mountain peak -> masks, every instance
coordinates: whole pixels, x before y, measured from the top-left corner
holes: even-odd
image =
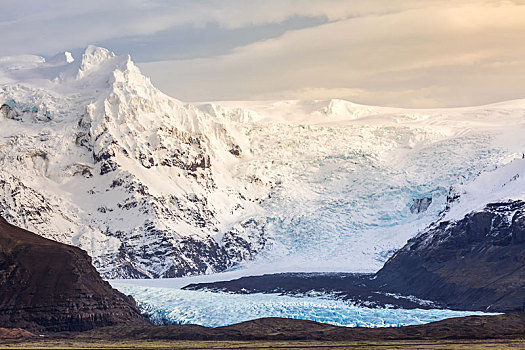
[[[85,49],[82,55],[82,64],[97,64],[112,58],[116,56],[113,52],[105,48],[92,45],[88,45]]]
[[[93,45],[89,45],[84,51],[82,55],[80,64],[77,76],[77,80],[83,78],[87,72],[116,57],[114,53],[105,48],[99,47]]]

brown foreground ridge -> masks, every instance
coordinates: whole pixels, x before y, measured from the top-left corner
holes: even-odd
[[[103,280],[91,263],[91,259],[85,251],[75,247],[49,240],[10,224],[0,217],[0,327],[11,328],[21,328],[34,332],[83,331],[95,328],[119,324],[144,325],[150,324],[138,311],[134,299],[123,294],[112,288],[109,283]]]
[[[399,327],[373,328],[354,328],[333,326],[312,321],[280,318],[263,318],[223,327],[211,328],[194,325],[145,326],[140,327],[128,326],[116,326],[101,328],[79,334],[76,339],[97,340],[203,340],[230,341],[273,340],[289,340],[328,341],[415,340],[466,339],[525,339],[525,312],[490,316],[472,316],[448,319],[423,325]]]
[[[458,350],[513,350],[525,348],[525,313],[516,313],[496,316],[474,316],[450,319],[424,325],[393,328],[354,328],[338,327],[310,321],[276,318],[264,318],[219,328],[210,328],[192,325],[152,326],[114,326],[96,329],[78,334],[65,333],[42,337],[10,339],[0,339],[0,349],[174,349],[317,349],[351,349],[362,350],[391,349],[406,350],[410,349],[425,350],[449,349]]]
[[[11,339],[34,338],[38,336],[34,334],[23,329],[17,328],[0,328],[0,339]]]

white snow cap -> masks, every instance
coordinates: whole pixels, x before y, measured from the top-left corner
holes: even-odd
[[[116,56],[114,53],[105,48],[99,47],[92,45],[88,45],[82,55],[82,65],[85,66],[89,66],[89,65],[93,66],[112,58]]]
[[[67,63],[70,63],[74,61],[74,59],[71,53],[72,52],[65,51],[64,53],[66,60]]]
[[[179,238],[188,236],[202,243],[219,241],[229,233],[250,241],[250,252],[235,247],[238,258],[248,257],[267,237],[273,248],[252,265],[265,266],[266,271],[373,271],[379,268],[392,250],[400,247],[421,229],[441,218],[449,186],[472,180],[478,173],[500,165],[498,170],[461,189],[466,193],[451,209],[450,216],[482,208],[489,202],[524,197],[525,161],[519,160],[501,168],[525,149],[525,100],[468,108],[420,110],[387,108],[354,104],[344,100],[223,102],[194,105],[182,103],[156,89],[127,55],[119,56],[104,48],[90,46],[72,62],[66,51],[46,61],[42,57],[27,55],[0,59],[0,105],[7,104],[0,113],[0,167],[0,208],[9,210],[10,220],[45,236],[87,249],[104,276],[122,276],[119,247],[129,249],[131,264],[145,276],[161,275],[170,269],[179,253]],[[423,213],[412,215],[408,208],[415,198],[431,197],[433,204]],[[143,254],[145,246],[158,253],[155,261]],[[263,240],[256,228],[262,225],[266,225]],[[38,214],[46,207],[46,217]]]
[[[91,45],[89,45],[85,50],[81,57],[81,61],[77,75],[77,79],[81,79],[87,72],[97,67],[102,63],[108,61],[116,56],[114,53],[104,48],[99,47]]]
[[[525,159],[515,159],[508,164],[491,171],[482,173],[471,182],[456,188],[456,190],[460,196],[458,202],[454,204],[444,218],[446,220],[460,220],[468,213],[481,210],[489,203],[504,202],[512,200],[525,200]]]

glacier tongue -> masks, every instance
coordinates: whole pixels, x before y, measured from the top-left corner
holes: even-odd
[[[450,185],[468,181],[482,171],[506,163],[524,150],[524,101],[461,109],[411,110],[364,106],[341,100],[319,101],[227,102],[190,105],[172,98],[158,91],[127,56],[118,56],[105,49],[91,46],[76,60],[65,52],[47,60],[37,56],[0,57],[0,207],[0,213],[11,222],[58,241],[77,245],[89,252],[97,269],[106,277],[171,277],[218,272],[249,260],[247,266],[268,271],[373,271],[380,267],[391,252],[437,218],[444,209]],[[413,215],[409,209],[415,198],[433,198],[427,211]]]
[[[153,321],[158,324],[197,324],[209,327],[219,327],[264,317],[280,317],[298,319],[304,319],[341,326],[356,327],[392,327],[421,324],[436,321],[447,318],[471,315],[484,315],[480,312],[458,311],[435,309],[428,309],[372,308],[357,306],[347,301],[328,298],[307,296],[297,297],[272,294],[239,294],[217,293],[201,291],[190,291],[167,288],[148,287],[112,282],[113,286],[122,292],[133,296],[138,302],[139,309]]]

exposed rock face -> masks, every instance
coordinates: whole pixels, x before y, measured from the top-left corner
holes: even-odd
[[[269,274],[258,276],[248,276],[233,280],[208,283],[189,284],[182,289],[189,290],[205,290],[217,292],[224,292],[241,294],[264,293],[273,293],[289,295],[307,295],[313,292],[314,295],[320,293],[343,299],[353,304],[365,307],[392,307],[408,309],[421,308],[425,309],[439,307],[433,303],[415,298],[401,298],[397,295],[378,291],[373,282],[374,274],[334,273],[281,273],[277,274]]]
[[[10,119],[14,119],[15,114],[11,107],[7,104],[2,104],[0,107],[0,116],[6,118]]]
[[[453,222],[446,221],[440,222],[411,240],[391,258],[377,274],[376,282],[381,289],[432,300],[454,309],[481,310],[504,312],[521,310],[525,305],[525,201],[510,201],[505,203],[492,203],[487,205],[484,210],[468,214],[461,220]]]
[[[422,198],[414,199],[414,200],[410,208],[411,213],[415,213],[418,214],[422,212],[426,211],[432,202],[432,198],[430,197],[424,197],[426,198]]]
[[[133,299],[115,290],[103,280],[91,264],[91,260],[87,253],[79,248],[55,242],[9,224],[0,216],[0,327],[18,327],[38,332],[81,331],[104,326],[122,324],[144,325],[148,323],[137,309]]]

